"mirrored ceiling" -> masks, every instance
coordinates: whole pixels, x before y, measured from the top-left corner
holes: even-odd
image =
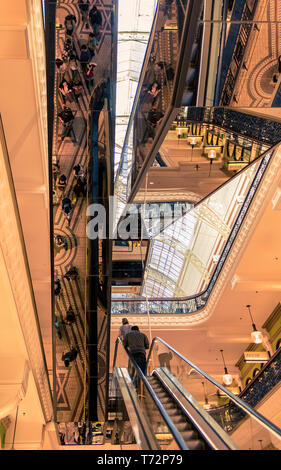
[[[171,125],[151,167],[147,170],[146,175],[139,188],[133,202],[151,201],[171,199],[174,194],[174,199],[196,204],[246,167],[268,149],[279,142],[281,134],[281,121],[274,116],[269,119],[256,110],[246,111],[240,111],[227,108],[183,108]]]
[[[134,104],[117,174],[115,192],[118,199],[117,223],[127,203],[140,199],[139,191],[143,191],[147,172],[151,168],[150,183],[156,193],[156,186],[162,191],[163,185],[156,176],[156,167],[165,168],[166,174],[176,167],[181,175],[169,174],[169,182],[173,190],[184,185],[179,180],[189,180],[186,190],[195,201],[209,193],[242,168],[258,154],[256,146],[271,146],[272,142],[264,142],[262,132],[258,138],[243,131],[244,122],[233,130],[231,123],[217,117],[216,121],[195,118],[185,111],[195,106],[207,109],[230,106],[238,111],[246,107],[250,113],[258,112],[256,108],[275,108],[281,105],[281,55],[280,14],[278,5],[272,0],[235,0],[226,2],[219,0],[207,1],[158,0],[156,14],[141,73]],[[199,173],[190,174],[192,165]],[[192,124],[195,120],[199,125],[196,131]],[[175,136],[178,148],[171,142]],[[217,127],[207,129],[206,123]],[[187,169],[186,162],[191,164]]]

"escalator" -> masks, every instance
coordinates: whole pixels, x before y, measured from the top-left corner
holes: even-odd
[[[156,376],[152,375],[154,376],[147,378],[154,392],[164,407],[168,415],[179,432],[187,446],[191,450],[204,450],[208,447],[204,439],[200,436],[196,427],[188,418],[185,413],[181,407],[180,403],[178,403],[168,391],[157,375]]]
[[[173,348],[159,338],[154,338],[148,355],[146,376],[141,370],[127,350],[123,346],[122,340],[117,338],[113,366],[113,379],[119,388],[119,398],[118,412],[115,416],[117,424],[116,429],[120,429],[124,423],[130,421],[134,437],[132,442],[136,443],[139,449],[148,450],[245,450],[249,448],[249,443],[259,442],[263,440],[270,440],[275,449],[281,449],[281,430],[252,408],[185,358]],[[123,443],[121,438],[117,443]],[[206,384],[208,389],[206,394]]]

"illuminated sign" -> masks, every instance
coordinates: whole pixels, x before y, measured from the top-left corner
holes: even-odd
[[[244,352],[244,358],[245,362],[250,363],[263,363],[268,361],[269,357],[267,352],[265,351],[260,352],[252,351],[246,351],[248,352]]]

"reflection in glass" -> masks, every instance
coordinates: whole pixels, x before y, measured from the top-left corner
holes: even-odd
[[[124,367],[128,370],[138,396],[139,403],[151,427],[161,449],[178,450],[180,449],[170,429],[158,408],[150,393],[149,384],[144,383],[138,371],[134,366],[134,363],[126,352],[122,345],[117,343],[118,345],[115,359],[113,365],[113,374],[115,367]]]
[[[172,102],[178,62],[180,55],[181,42],[186,11],[187,1],[180,2],[159,0],[159,10],[156,21],[155,31],[149,58],[146,67],[146,71],[142,85],[134,118],[133,132],[132,186],[151,149],[156,135],[162,121]]]
[[[132,187],[146,158],[150,152],[155,137],[163,119],[170,117],[175,80],[180,76],[175,74],[178,68],[181,73],[181,68],[188,68],[189,60],[183,61],[180,54],[181,47],[184,48],[185,44],[181,44],[183,32],[188,30],[188,25],[185,21],[190,8],[195,6],[187,0],[176,1],[172,0],[159,0],[157,6],[156,13],[151,35],[146,54],[135,100],[136,100],[130,119],[115,182],[115,195],[118,199],[118,207],[116,213],[116,223],[121,215],[129,198]],[[189,48],[188,53],[190,58],[195,61],[196,51]],[[196,12],[198,17],[200,13],[201,0],[197,0]],[[189,34],[195,36],[195,31]],[[182,63],[178,64],[181,57]],[[201,40],[197,36],[196,41]]]
[[[164,136],[167,132],[166,125],[171,122],[173,112],[181,106],[229,106],[243,108],[252,108],[277,107],[281,105],[280,80],[281,61],[279,53],[281,45],[280,38],[277,32],[279,18],[278,8],[274,1],[250,0],[224,2],[220,0],[205,0],[200,6],[198,2],[169,0],[160,0],[142,72],[134,107],[123,150],[117,180],[118,186],[115,194],[120,195],[121,213],[132,191],[135,192],[148,168],[144,168],[144,162],[151,167]],[[227,166],[230,171],[241,169],[243,164],[252,160],[249,146],[229,141],[228,154],[231,164]],[[183,59],[180,64],[176,61],[183,50],[182,38],[194,27],[194,37],[190,38],[188,63]],[[191,5],[199,5],[196,19],[189,17]],[[262,135],[264,125],[257,124],[251,128]],[[181,103],[175,106],[174,100],[175,92],[181,95]],[[215,136],[209,142],[213,145],[220,145],[220,139]],[[184,75],[185,83],[183,87],[178,87],[180,74]],[[273,133],[273,140],[267,142],[270,146],[275,142]]]

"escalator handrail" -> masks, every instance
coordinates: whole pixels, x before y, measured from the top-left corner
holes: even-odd
[[[154,337],[152,341],[148,355],[147,360],[147,364],[148,364],[155,341],[159,341],[182,360],[211,383],[223,392],[233,402],[249,416],[253,418],[263,426],[269,431],[274,433],[281,440],[281,430],[271,422],[258,412],[251,407],[245,402],[236,396],[198,367],[167,343],[162,339],[158,337]]]
[[[181,450],[189,450],[187,445],[183,439],[180,433],[170,418],[165,409],[163,405],[158,398],[155,393],[153,389],[145,376],[135,361],[131,356],[124,346],[122,339],[119,336],[116,340],[115,346],[113,366],[113,370],[115,368],[116,364],[118,345],[121,344],[129,359],[132,363],[137,373],[149,392],[151,397],[153,400],[157,408],[172,434],[178,445]]]

